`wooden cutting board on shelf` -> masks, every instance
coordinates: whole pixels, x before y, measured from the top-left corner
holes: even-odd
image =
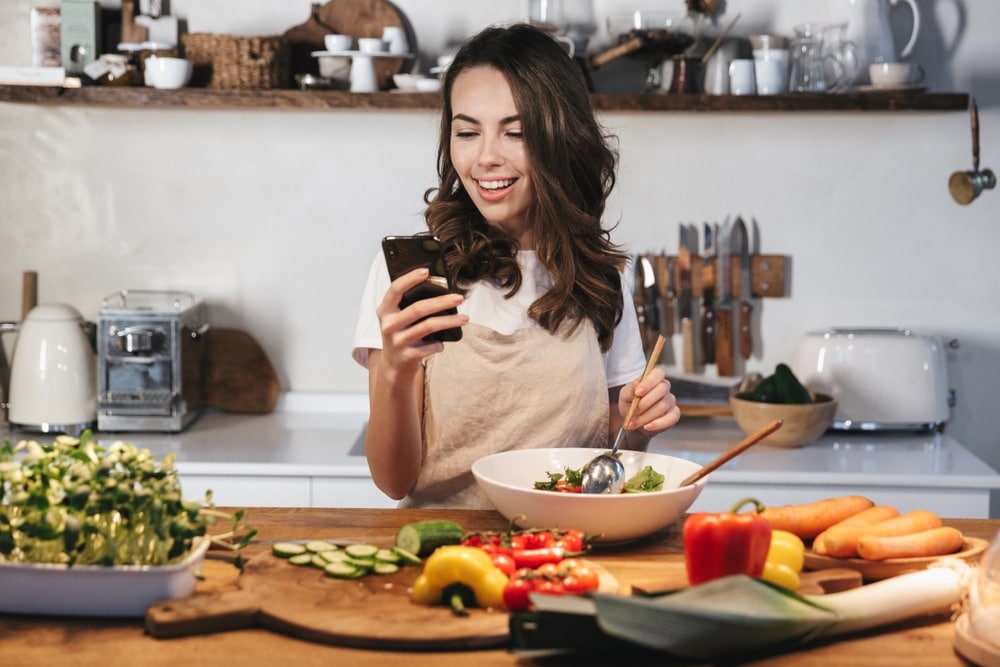
[[[205,332],[204,401],[205,406],[231,412],[256,414],[270,412],[277,402],[279,391],[279,381],[273,365],[259,343],[247,332],[235,329],[212,327]]]
[[[388,0],[331,0],[319,8],[316,18],[324,24],[334,27],[341,34],[347,34],[355,38],[362,37],[381,38],[385,27],[402,27],[406,34],[411,55],[417,53],[416,35],[410,22],[404,13]],[[412,59],[378,58],[376,62],[381,89],[391,88],[391,75],[411,70]]]
[[[456,617],[448,607],[418,605],[409,600],[409,588],[423,569],[417,566],[405,567],[393,575],[372,575],[354,580],[342,580],[327,576],[319,568],[294,565],[269,553],[264,553],[249,559],[238,579],[238,590],[198,593],[190,597],[154,603],[146,611],[146,631],[154,637],[169,638],[262,626],[279,633],[317,642],[351,647],[408,650],[461,650],[503,646],[509,641],[508,614],[471,608],[467,617]]]

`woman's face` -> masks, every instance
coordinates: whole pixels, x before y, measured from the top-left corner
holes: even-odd
[[[533,185],[529,175],[529,160],[522,133],[521,120],[509,85],[504,75],[491,67],[477,66],[461,72],[452,86],[451,101],[453,115],[450,142],[451,161],[466,190],[487,222],[504,230],[518,240],[522,249],[532,248],[528,211],[534,199]]]

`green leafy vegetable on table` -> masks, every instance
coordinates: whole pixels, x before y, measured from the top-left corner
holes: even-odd
[[[119,565],[164,565],[182,560],[191,549],[197,537],[238,552],[257,532],[245,526],[243,510],[230,514],[215,509],[210,490],[202,501],[184,500],[172,453],[157,462],[150,451],[121,441],[102,447],[87,430],[78,439],[60,434],[50,445],[26,439],[14,444],[7,438],[0,450],[0,562],[114,566]],[[208,536],[207,529],[221,519],[231,520],[230,531]],[[237,554],[236,565],[242,564]]]

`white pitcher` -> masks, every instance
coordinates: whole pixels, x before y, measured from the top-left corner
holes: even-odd
[[[908,56],[912,50],[920,30],[920,14],[915,0],[828,0],[831,21],[847,21],[847,31],[846,38],[856,44],[859,52],[858,72],[854,84],[868,84],[868,65],[874,62],[892,62]],[[892,33],[889,17],[892,8],[903,3],[909,5],[912,15],[912,28],[909,38],[902,49],[897,50]]]

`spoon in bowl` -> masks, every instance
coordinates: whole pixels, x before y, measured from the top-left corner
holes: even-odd
[[[609,453],[602,454],[594,458],[584,467],[581,487],[583,493],[592,494],[619,493],[624,485],[624,467],[617,455],[625,435],[625,428],[630,422],[641,397],[635,396],[632,401],[630,407]],[[665,340],[664,336],[660,335],[655,344],[642,375],[643,380],[658,362]]]

